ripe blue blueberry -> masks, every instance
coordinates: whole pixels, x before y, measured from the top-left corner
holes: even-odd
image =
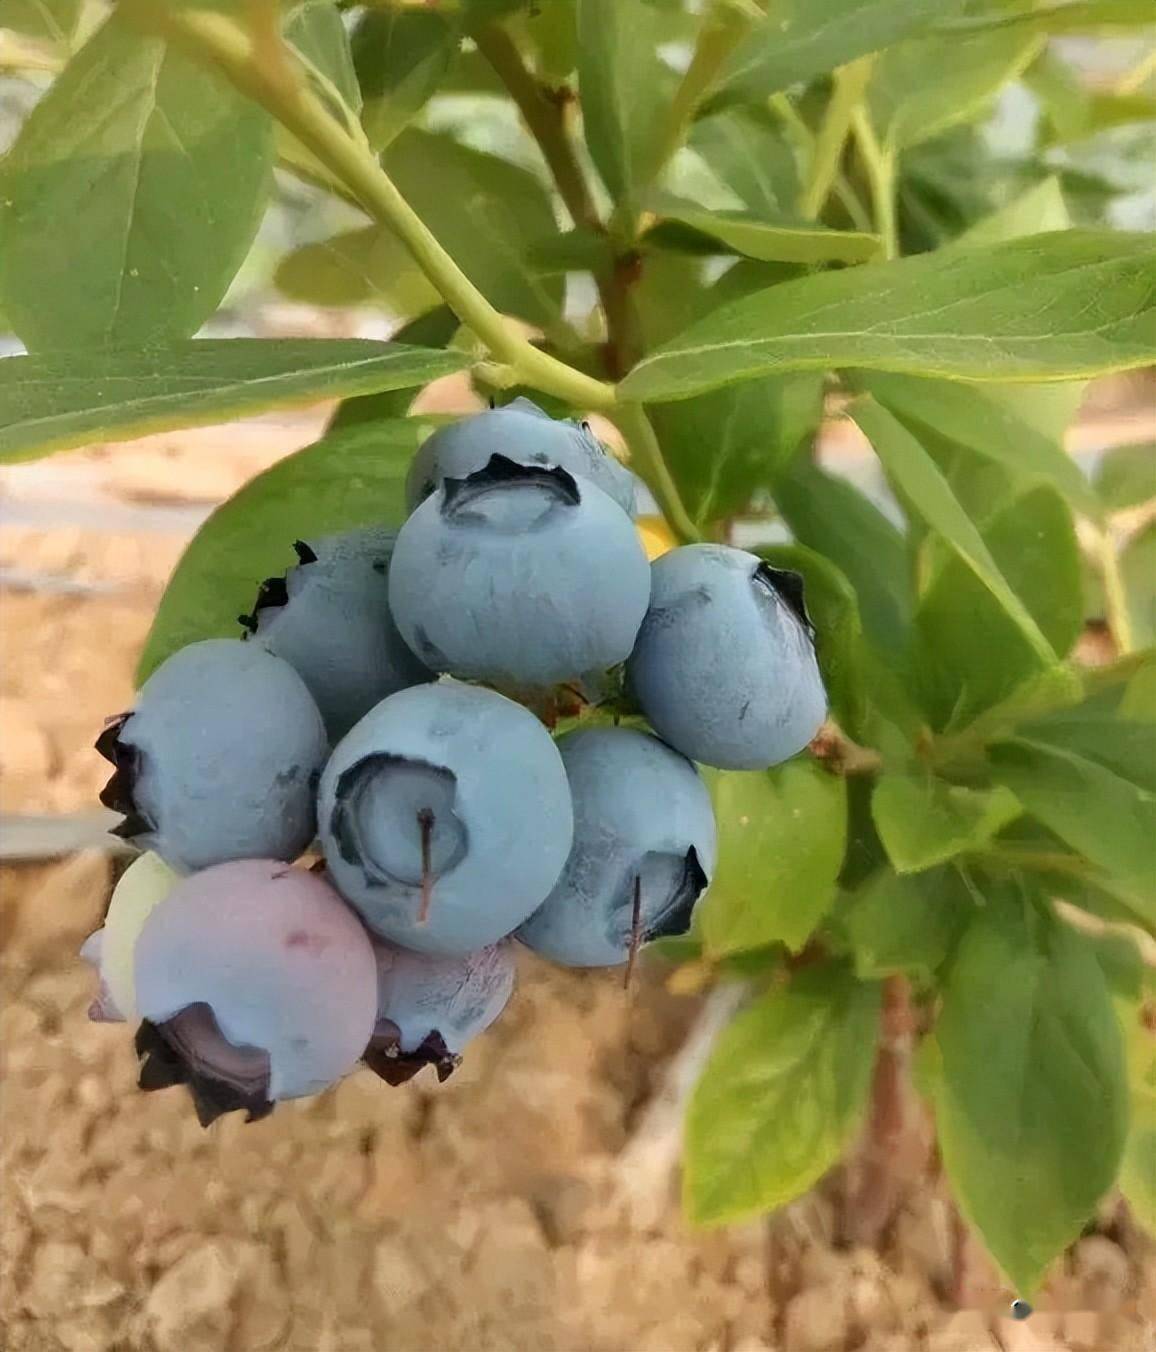
[[[561,736],[557,742],[570,783],[575,815],[574,843],[562,876],[544,904],[517,930],[518,939],[544,956],[570,966],[603,966],[627,962],[639,942],[687,932],[695,903],[708,884],[716,857],[716,829],[709,792],[690,761],[647,733],[622,728],[588,728]]]
[[[646,717],[660,737],[695,761],[727,769],[766,768],[797,754],[814,738],[826,716],[826,697],[815,654],[813,633],[804,608],[799,576],[774,569],[748,552],[722,545],[691,545],[669,552],[652,564],[652,599],[627,668],[627,679]]]
[[[373,1035],[377,1014],[377,969],[371,942],[360,922],[329,883],[310,871],[265,859],[225,863],[184,878],[149,915],[136,942],[134,961],[135,999],[143,1021],[137,1039],[143,1089],[187,1083],[203,1125],[228,1110],[246,1110],[250,1120],[267,1114],[277,1101],[310,1095],[328,1087],[355,1067]]]
[[[517,688],[543,687],[600,672],[627,659],[651,594],[649,564],[632,522],[602,490],[562,469],[526,468],[496,454],[485,468],[462,479],[449,479],[412,514],[399,533],[390,570],[390,602],[397,625],[409,646],[435,670]]]
[[[572,844],[573,820],[570,793],[560,755],[546,729],[525,708],[491,691],[448,681],[403,690],[381,702],[337,745],[321,779],[318,809],[320,835],[331,879],[376,934],[421,953],[462,957],[506,936],[542,902],[558,878]]]
[[[290,664],[305,681],[322,714],[330,741],[336,743],[377,701],[398,690],[432,679],[432,674],[404,643],[393,621],[388,602],[388,570],[396,533],[372,526],[296,545],[300,562],[281,578],[270,578],[262,584],[252,616],[241,617],[251,639]]]
[[[160,855],[172,867],[184,873],[233,859],[264,857],[293,860],[315,836],[314,792],[329,747],[322,718],[304,682],[288,663],[256,645],[225,639],[196,642],[170,656],[144,683],[133,710],[109,722],[96,746],[116,768],[100,799],[127,818],[113,831]]]
[[[507,940],[462,957],[440,958],[409,951],[381,939],[374,943],[378,966],[378,1023],[364,1059],[373,1070],[392,1085],[405,1082],[425,1065],[433,1065],[442,1081],[456,1068],[465,1045],[499,1018],[512,994],[515,976],[513,945]]]
[[[461,479],[484,468],[496,453],[521,465],[540,468],[561,467],[573,475],[595,483],[633,517],[635,510],[635,476],[603,448],[586,424],[552,418],[530,400],[519,397],[508,404],[466,418],[439,429],[422,444],[411,465],[406,484],[407,502],[412,511],[448,478]]]

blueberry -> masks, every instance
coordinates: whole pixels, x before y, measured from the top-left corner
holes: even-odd
[[[707,886],[716,858],[716,829],[709,793],[694,766],[684,757],[648,734],[626,728],[583,728],[557,739],[570,784],[575,814],[574,843],[562,876],[547,900],[517,932],[517,938],[542,955],[570,966],[601,966],[627,962],[638,942],[687,932],[695,902]]]
[[[403,1083],[425,1065],[433,1065],[442,1081],[454,1070],[467,1043],[487,1029],[502,1013],[512,993],[515,975],[513,945],[507,940],[462,957],[442,958],[416,953],[379,939],[374,946],[378,964],[378,1022],[365,1059],[372,1069],[391,1084]]]
[[[80,953],[97,967],[100,978],[100,995],[90,1010],[91,1017],[100,1020],[124,1020],[137,1014],[133,974],[134,950],[140,931],[151,912],[172,890],[180,878],[156,853],[144,853],[137,857],[122,874],[113,890],[102,928],[92,934]]]
[[[393,621],[388,602],[388,568],[396,534],[381,528],[366,528],[295,545],[301,561],[281,578],[271,578],[262,584],[252,616],[241,617],[254,641],[290,664],[304,680],[322,713],[330,741],[335,743],[379,700],[401,689],[432,679],[432,674],[405,644]]]
[[[763,769],[797,754],[814,738],[826,716],[826,697],[815,654],[813,634],[803,605],[801,580],[794,574],[775,570],[748,552],[721,545],[690,545],[670,552],[653,562],[651,605],[626,668],[628,681],[646,717],[660,736],[692,760],[727,769]]]
[[[117,768],[101,795],[102,802],[126,815],[114,832],[160,855],[172,867],[184,873],[229,860],[250,857],[296,858],[314,836],[314,791],[329,746],[321,716],[305,684],[289,664],[256,645],[225,639],[193,643],[170,657],[145,681],[132,711],[109,722],[96,746]]]
[[[631,521],[603,491],[561,469],[528,469],[496,454],[485,468],[462,479],[449,479],[412,514],[399,533],[390,572],[390,604],[404,639],[434,669],[516,688],[548,686],[609,668],[627,659],[650,598],[650,575],[646,555]]]
[[[381,702],[337,745],[321,779],[318,813],[320,835],[332,881],[377,934],[418,952],[462,957],[509,934],[542,902],[558,878],[572,843],[573,821],[570,793],[561,759],[548,732],[528,710],[491,691],[450,681],[403,690]]]
[[[202,1124],[233,1108],[247,1111],[250,1119],[266,1115],[277,1101],[321,1092],[355,1067],[373,1035],[377,1011],[377,970],[370,937],[330,884],[314,873],[271,860],[247,860],[217,865],[182,880],[147,918],[136,943],[134,971],[137,1004],[143,1020],[136,1043],[142,1059],[141,1087],[148,1089],[188,1083]]]
[[[560,467],[597,485],[631,516],[635,510],[635,476],[603,448],[586,424],[554,419],[529,400],[521,397],[504,406],[473,415],[437,430],[420,448],[411,465],[406,484],[407,503],[412,511],[448,478],[462,479],[485,467],[497,453],[525,467]]]

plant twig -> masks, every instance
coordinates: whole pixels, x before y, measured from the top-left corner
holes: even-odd
[[[769,97],[768,106],[784,124],[801,152],[810,159],[814,152],[815,134],[798,112],[783,91]],[[873,228],[871,217],[841,170],[837,166],[832,186],[832,192],[842,205],[855,228],[864,232],[870,232]]]
[[[873,58],[868,55],[835,70],[833,88],[821,125],[813,143],[808,176],[800,201],[801,214],[809,221],[818,218],[834,186],[855,110],[860,104],[870,78]]]
[[[860,103],[852,112],[851,120],[871,189],[876,229],[882,239],[885,258],[889,260],[899,257],[899,247],[896,208],[895,157],[891,148],[880,143],[864,106]]]

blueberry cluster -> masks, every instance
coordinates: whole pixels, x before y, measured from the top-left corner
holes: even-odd
[[[142,1088],[187,1084],[203,1123],[236,1108],[256,1119],[280,1101],[319,1092],[363,1062],[392,1084],[431,1064],[444,1079],[467,1044],[501,1014],[513,987],[516,942],[570,967],[629,965],[642,941],[685,932],[715,867],[716,833],[710,797],[694,761],[721,768],[766,768],[803,750],[823,722],[826,702],[798,580],[733,547],[678,547],[650,564],[634,521],[635,479],[581,425],[552,419],[524,399],[437,430],[416,455],[407,485],[411,514],[398,533],[372,527],[297,545],[297,566],[263,583],[239,638],[197,641],[173,655],[144,683],[133,711],[110,720],[96,745],[115,768],[101,799],[125,816],[117,831],[143,850],[117,883],[104,924],[82,950],[101,975],[93,1018],[137,1020]]]

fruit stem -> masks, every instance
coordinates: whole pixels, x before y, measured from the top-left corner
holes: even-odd
[[[146,30],[172,42],[194,58],[214,67],[242,92],[265,108],[323,164],[350,192],[372,218],[389,228],[408,248],[415,261],[463,324],[475,331],[496,358],[516,368],[526,382],[577,407],[606,412],[616,404],[614,387],[576,370],[539,349],[517,333],[466,276],[398,190],[367,143],[333,115],[303,79],[299,64],[292,65],[294,78],[287,82],[281,69],[267,61],[267,41],[259,45],[241,26],[215,13],[157,6],[149,0],[122,0],[118,8]]]
[[[632,452],[631,465],[646,482],[673,533],[684,543],[699,541],[702,536],[683,504],[676,484],[665,461],[656,433],[642,404],[621,402],[609,415],[626,439]]]
[[[435,819],[433,811],[428,806],[418,809],[416,814],[421,840],[421,896],[417,924],[425,924],[428,918],[432,895],[431,839]]]
[[[636,874],[633,887],[633,898],[630,947],[624,979],[624,989],[629,989],[641,941],[641,876]]]

